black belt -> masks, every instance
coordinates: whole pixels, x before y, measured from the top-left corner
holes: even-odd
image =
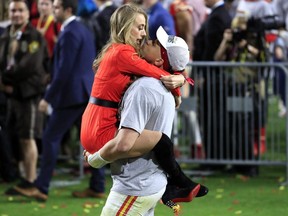
[[[105,107],[114,108],[118,108],[119,103],[117,102],[106,100],[93,97],[90,97],[89,102],[93,104]]]

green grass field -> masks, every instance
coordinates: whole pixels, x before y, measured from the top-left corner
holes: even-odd
[[[260,168],[260,176],[253,178],[246,178],[240,175],[219,173],[203,178],[195,178],[194,180],[202,183],[208,186],[210,190],[207,196],[195,199],[190,203],[181,203],[182,211],[180,216],[231,216],[235,215],[246,216],[284,216],[288,214],[288,191],[285,186],[281,186],[281,182],[285,181],[285,167],[268,167],[264,166]],[[0,216],[71,216],[87,216],[91,215],[96,216],[100,215],[101,209],[105,203],[105,199],[76,199],[71,196],[71,191],[75,190],[82,189],[88,186],[89,175],[86,175],[84,179],[78,184],[67,186],[52,187],[49,196],[49,200],[45,203],[40,203],[24,197],[10,197],[3,194],[5,189],[13,184],[0,183]],[[173,215],[171,209],[159,203],[155,212],[155,216],[166,216]],[[68,183],[74,180],[71,175],[58,175],[53,178],[53,181],[67,181]],[[106,193],[108,194],[111,183],[111,179],[108,173],[106,184]]]
[[[253,178],[247,178],[236,174],[218,173],[205,177],[192,179],[196,181],[205,184],[210,190],[207,196],[195,199],[190,203],[181,203],[182,211],[180,216],[272,216],[284,216],[288,215],[288,193],[287,186],[282,186],[286,179],[286,168],[283,166],[260,166],[260,176]],[[87,175],[77,184],[66,186],[51,187],[48,201],[45,203],[40,203],[24,197],[11,197],[4,195],[4,191],[14,184],[0,183],[0,216],[93,216],[99,216],[106,199],[76,199],[71,196],[71,192],[75,190],[80,190],[88,187],[89,175]],[[275,117],[274,119],[269,119],[269,127],[267,128],[268,142],[274,141],[275,143],[279,143],[279,150],[282,154],[277,156],[274,160],[279,159],[284,162],[286,157],[285,145],[286,135],[284,118],[279,121]],[[172,210],[165,206],[159,203],[156,208],[155,216],[173,216]],[[76,180],[74,176],[66,174],[59,174],[54,177],[52,183],[64,181],[68,184]],[[277,114],[277,100],[271,100],[269,111]],[[111,185],[111,179],[108,171],[106,185],[106,190],[107,196]],[[271,158],[275,157],[273,152],[267,151],[264,157]],[[74,141],[76,148],[79,149],[79,143]],[[277,131],[277,136],[274,137],[275,131]],[[183,165],[187,170],[188,166]]]

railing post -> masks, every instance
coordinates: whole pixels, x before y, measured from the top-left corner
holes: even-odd
[[[286,136],[285,144],[286,142],[286,181],[281,184],[284,185],[288,185],[288,115],[286,112],[285,120],[286,118],[285,128],[286,134],[285,138]],[[288,71],[287,66],[283,66],[283,69],[285,73],[285,81],[286,79],[285,86],[285,94],[286,102],[288,102],[288,85],[287,87],[288,81]]]

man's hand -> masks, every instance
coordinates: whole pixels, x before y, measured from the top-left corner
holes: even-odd
[[[101,156],[99,151],[98,151],[93,154],[91,154],[85,150],[83,152],[84,160],[91,166],[95,168],[101,168],[107,164],[111,162],[104,160]]]
[[[13,86],[3,84],[2,81],[1,76],[0,78],[0,91],[2,91],[8,94],[12,94],[13,92]]]
[[[185,77],[181,74],[177,75],[173,75],[163,76],[159,79],[162,81],[166,88],[171,89],[169,90],[174,89],[178,87],[181,87],[185,82]]]
[[[4,88],[4,92],[6,92],[8,94],[12,94],[14,89],[13,90],[13,86],[5,85]]]
[[[49,104],[45,99],[41,99],[38,106],[38,110],[41,112],[46,113],[48,112],[48,108]]]

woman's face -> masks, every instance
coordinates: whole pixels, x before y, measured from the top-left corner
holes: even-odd
[[[131,40],[135,43],[140,46],[143,39],[146,35],[146,29],[145,31],[146,24],[146,20],[144,15],[140,14],[137,15],[131,30]]]
[[[39,0],[38,3],[38,10],[40,14],[40,15],[45,16],[47,16],[53,13],[52,2],[51,0]]]

